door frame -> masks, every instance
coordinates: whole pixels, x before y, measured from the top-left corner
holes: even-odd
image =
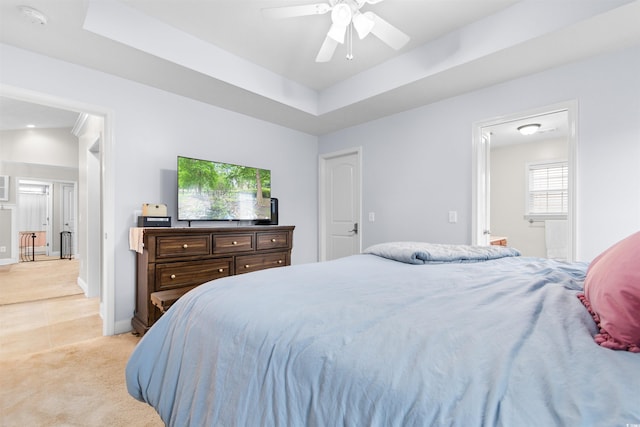
[[[577,158],[577,131],[578,103],[576,99],[562,102],[517,113],[513,113],[475,122],[472,126],[473,159],[472,166],[472,245],[488,245],[488,236],[483,232],[489,229],[488,225],[490,217],[490,148],[483,138],[482,128],[526,118],[538,116],[552,112],[567,111],[568,123],[568,192],[568,240],[569,244],[567,260],[575,262],[577,254],[576,241],[577,217],[576,213],[577,199],[576,189],[578,163]]]
[[[87,218],[92,222],[89,227],[99,227],[101,231],[101,279],[100,288],[104,289],[101,314],[103,321],[103,335],[114,335],[116,330],[115,317],[115,215],[114,211],[115,201],[115,176],[113,163],[114,159],[113,112],[106,108],[54,96],[0,83],[0,95],[9,97],[23,101],[64,109],[86,113],[104,118],[104,133],[103,138],[104,144],[102,148],[100,164],[101,168],[102,195],[101,212],[100,218]]]
[[[318,229],[319,234],[318,238],[319,244],[319,261],[326,261],[327,239],[326,220],[325,209],[327,204],[326,195],[326,188],[325,183],[327,163],[330,160],[341,157],[356,155],[358,167],[357,185],[360,187],[358,204],[359,206],[359,217],[356,222],[360,225],[358,235],[358,247],[360,252],[362,248],[362,192],[362,147],[355,147],[319,155],[319,209],[318,216],[319,220]]]

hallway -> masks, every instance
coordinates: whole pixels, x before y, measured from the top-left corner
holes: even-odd
[[[47,350],[59,346],[102,336],[102,320],[99,314],[99,298],[86,298],[77,284],[78,260],[52,260],[29,262],[0,267],[0,358]]]

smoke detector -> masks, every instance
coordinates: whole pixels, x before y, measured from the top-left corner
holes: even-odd
[[[35,24],[46,25],[47,23],[47,18],[45,14],[36,9],[29,6],[17,6],[23,16],[30,22]]]

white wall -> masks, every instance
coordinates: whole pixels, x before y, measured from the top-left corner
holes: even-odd
[[[87,112],[111,112],[112,122],[105,125],[111,126],[115,189],[114,213],[115,243],[115,311],[116,333],[126,331],[133,313],[135,297],[135,253],[128,248],[128,232],[133,223],[133,212],[146,202],[163,202],[168,204],[170,215],[176,218],[176,158],[178,154],[267,168],[272,171],[272,188],[280,203],[280,224],[295,225],[292,264],[317,261],[317,137],[281,127],[99,72],[0,44],[0,82],[5,85],[87,105]]]
[[[70,128],[41,129],[9,130],[0,132],[0,159],[9,162],[18,162],[49,165],[76,169],[78,166],[77,139],[71,132]]]
[[[640,47],[636,47],[514,80],[321,137],[319,146],[320,154],[357,146],[363,146],[363,247],[387,240],[407,239],[454,243],[471,243],[472,153],[472,124],[505,115],[576,99],[578,103],[577,158],[577,260],[589,260],[611,244],[640,229]],[[458,211],[458,224],[449,224],[447,213],[450,209]],[[375,222],[366,222],[367,212],[376,212]]]

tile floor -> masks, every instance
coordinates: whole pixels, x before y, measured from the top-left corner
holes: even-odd
[[[0,306],[0,358],[6,358],[27,353],[40,351],[100,336],[102,335],[102,320],[99,314],[99,298],[87,298],[83,294]]]

